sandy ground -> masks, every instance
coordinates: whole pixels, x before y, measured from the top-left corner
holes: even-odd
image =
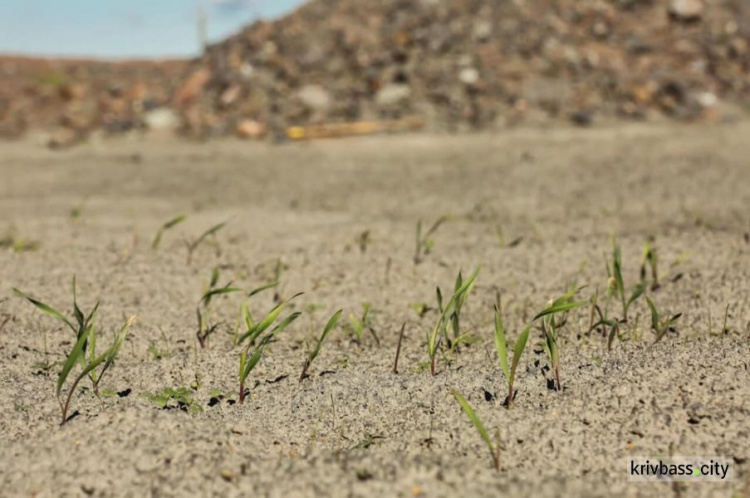
[[[501,496],[750,496],[750,164],[750,122],[716,127],[637,125],[595,129],[524,129],[496,135],[379,137],[278,147],[230,142],[195,144],[164,140],[101,142],[54,154],[29,143],[0,144],[0,238],[38,242],[37,251],[0,250],[0,323],[9,318],[0,332],[0,492],[5,496]],[[599,333],[586,334],[589,308],[573,312],[561,334],[562,393],[547,388],[549,373],[539,331],[535,329],[519,368],[517,406],[511,411],[502,406],[507,387],[494,355],[492,305],[500,292],[510,337],[514,340],[526,321],[573,282],[586,286],[580,297],[587,300],[597,287],[603,295],[612,233],[622,246],[626,286],[637,283],[642,246],[653,235],[660,259],[661,288],[648,294],[665,313],[683,312],[676,331],[654,346],[646,302],[636,302],[622,341],[616,340],[610,352]],[[221,267],[221,282],[249,289],[271,280],[277,259],[282,261],[280,295],[306,292],[293,306],[304,314],[272,344],[250,379],[250,396],[244,405],[210,401],[219,391],[236,398],[238,353],[231,340],[242,295],[228,295],[213,302],[213,315],[221,324],[206,350],[197,347],[195,306],[215,267]],[[74,334],[11,292],[15,286],[69,314],[74,273],[82,308],[100,300],[101,345],[131,313],[140,318],[102,387],[121,394],[97,399],[83,382],[73,398],[74,417],[60,428],[55,379]],[[459,269],[467,273],[480,264],[481,272],[463,311],[463,328],[481,340],[439,360],[435,378],[425,371],[425,335],[437,319],[434,310],[419,318],[412,303],[435,305],[435,286],[448,292]],[[732,482],[678,484],[627,482],[627,457],[668,455],[729,457],[735,468]],[[501,471],[495,472],[481,439],[448,390],[460,389],[489,428],[501,434]],[[346,311],[303,383],[298,382],[307,341],[339,307]],[[165,388],[189,388],[201,413],[159,408],[142,395]],[[419,266],[412,263],[416,221],[429,224],[445,213],[453,217],[434,234],[434,250]],[[381,343],[368,334],[359,345],[345,328],[347,314],[359,312],[364,301],[372,303],[371,323]],[[226,219],[230,223],[186,263],[185,240]],[[166,233],[158,251],[148,247],[159,225],[183,212],[188,221]],[[250,306],[257,315],[274,305],[270,293],[254,296]],[[406,331],[398,375],[391,372],[401,323]],[[363,253],[357,239],[368,229],[371,239]],[[49,376],[39,363],[53,363]]]

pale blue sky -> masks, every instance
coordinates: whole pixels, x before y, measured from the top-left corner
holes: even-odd
[[[199,5],[203,5],[207,14],[209,40],[221,39],[259,16],[266,19],[280,16],[301,4],[304,0],[0,0],[0,53],[66,56],[86,56],[110,58],[191,56],[199,52],[196,19]]]

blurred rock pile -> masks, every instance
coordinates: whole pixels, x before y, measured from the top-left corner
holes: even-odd
[[[283,136],[288,126],[383,120],[421,117],[430,129],[461,130],[505,126],[524,121],[563,119],[584,126],[603,118],[647,119],[662,115],[681,120],[722,120],[742,112],[750,98],[750,0],[313,0],[295,12],[275,22],[258,22],[224,41],[210,47],[200,60],[165,70],[141,68],[144,89],[151,99],[134,106],[130,88],[121,88],[78,119],[71,108],[92,104],[85,91],[76,92],[77,82],[64,87],[63,109],[48,108],[43,120],[22,112],[30,124],[59,124],[76,129],[101,128],[109,132],[135,126],[166,127],[174,125],[190,136],[237,135],[248,138]],[[0,135],[13,126],[6,98],[0,96]],[[112,88],[88,89],[89,94],[112,93]]]
[[[112,63],[99,61],[38,59],[15,57],[0,57],[0,138],[16,138],[29,131],[42,130],[50,133],[49,145],[63,147],[84,139],[94,132],[113,134],[148,128],[150,124],[173,127],[178,123],[159,123],[159,113],[171,115],[172,96],[182,84],[189,64],[185,61],[141,61]]]

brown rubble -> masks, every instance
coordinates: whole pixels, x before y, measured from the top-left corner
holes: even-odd
[[[108,134],[159,126],[197,137],[234,135],[250,139],[287,137],[289,127],[384,122],[420,118],[430,130],[473,130],[546,120],[566,120],[578,125],[595,125],[601,118],[646,119],[660,115],[684,121],[720,120],[746,107],[750,97],[750,5],[744,0],[621,0],[582,2],[574,0],[527,0],[523,2],[489,2],[477,0],[381,0],[313,0],[276,22],[257,22],[224,41],[211,46],[200,59],[189,61],[110,63],[87,61],[39,61],[14,58],[0,59],[0,72],[5,83],[0,90],[0,135],[12,137],[31,129],[68,129],[83,137],[96,129]]]

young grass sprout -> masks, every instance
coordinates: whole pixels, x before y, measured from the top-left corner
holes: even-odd
[[[100,355],[96,356],[96,339],[95,320],[99,305],[98,301],[87,315],[78,307],[75,276],[72,283],[73,297],[73,312],[76,324],[72,322],[60,312],[48,305],[31,297],[14,287],[14,292],[19,296],[27,300],[43,312],[57,319],[71,329],[76,336],[76,342],[68,356],[58,377],[56,393],[62,412],[62,426],[68,419],[68,411],[72,397],[80,381],[87,376],[90,378],[94,393],[98,395],[100,382],[103,376],[111,366],[121,347],[129,330],[135,321],[135,317],[128,318],[124,326],[116,336],[113,345]],[[62,387],[76,364],[80,364],[82,371],[71,386],[64,401],[62,397]],[[101,371],[96,370],[102,365]]]
[[[313,361],[316,359],[320,352],[323,344],[327,336],[336,325],[340,318],[344,310],[339,310],[333,314],[327,323],[320,337],[317,339],[314,347],[308,351],[308,355],[305,361],[299,380],[300,382],[308,377],[308,371]]]
[[[69,388],[64,404],[61,397],[63,385],[75,365],[83,360],[85,356],[86,343],[89,338],[89,334],[93,334],[93,326],[86,329],[75,345],[65,362],[58,378],[56,394],[61,407],[62,414],[61,425],[65,424],[68,419],[68,412],[71,400],[80,381],[88,375],[93,379],[95,393],[98,393],[98,386],[103,376],[113,363],[121,348],[130,329],[137,319],[132,315],[116,335],[113,344],[102,354],[98,356],[92,355],[90,360],[75,379]],[[95,371],[102,365],[101,371]]]
[[[357,237],[357,244],[362,254],[366,252],[369,245],[371,241],[371,232],[369,229],[360,233]]]
[[[240,311],[240,316],[235,334],[234,345],[239,344],[239,337],[240,339],[239,330],[242,323],[245,327],[244,336],[251,332],[251,336],[255,323],[249,305],[249,301],[245,301],[241,304]],[[260,293],[270,289],[274,289],[278,287],[278,281],[274,281],[263,285],[255,289],[248,293],[247,297],[251,298]],[[281,304],[274,295],[274,302]]]
[[[164,233],[185,221],[187,219],[187,215],[183,214],[175,217],[164,224],[160,227],[155,236],[152,242],[151,246],[154,251],[159,247]]]
[[[157,392],[146,392],[141,396],[151,402],[161,409],[175,408],[192,413],[199,413],[203,412],[203,408],[193,399],[193,393],[191,389],[187,387],[181,387],[176,389],[170,388],[164,388]],[[176,407],[170,404],[171,400],[176,403]]]
[[[204,232],[197,238],[191,242],[185,242],[187,251],[187,258],[186,263],[189,265],[192,260],[193,253],[197,250],[200,245],[208,238],[216,235],[219,231],[225,227],[228,222],[223,222],[213,226]]]
[[[431,238],[436,232],[445,222],[449,221],[450,217],[445,214],[435,221],[426,232],[422,233],[422,220],[418,220],[416,227],[416,242],[414,260],[415,265],[420,264],[423,260],[424,256],[428,255],[434,249],[434,242]]]
[[[660,287],[658,275],[658,257],[656,249],[654,246],[653,238],[650,238],[646,243],[644,247],[641,264],[640,277],[643,283],[647,280],[649,273],[646,269],[650,269],[651,283],[651,290],[654,291]]]
[[[371,309],[371,303],[365,301],[362,305],[362,314],[359,318],[352,313],[349,315],[350,327],[358,343],[362,343],[363,336],[366,329],[372,330],[369,323],[369,316]]]
[[[567,321],[566,313],[587,304],[587,301],[574,301],[574,297],[581,290],[574,287],[564,295],[553,301],[541,312],[534,317],[533,321],[542,319],[541,325],[545,338],[545,348],[552,368],[554,372],[555,382],[555,389],[558,391],[562,389],[560,377],[560,362],[558,340],[558,331],[564,326]],[[559,315],[560,319],[556,319]]]
[[[614,295],[620,299],[622,306],[622,322],[627,323],[628,319],[628,311],[630,307],[645,291],[647,287],[647,283],[644,279],[637,285],[633,289],[628,298],[626,292],[622,272],[621,251],[619,246],[613,237],[613,247],[612,278],[614,279],[610,288]]]
[[[72,281],[73,305],[73,312],[76,322],[76,326],[66,317],[60,312],[48,305],[27,295],[16,288],[13,289],[15,294],[27,300],[43,312],[59,320],[69,327],[76,336],[76,342],[85,334],[88,338],[83,344],[83,350],[84,354],[80,359],[81,364],[85,366],[85,354],[90,341],[92,345],[90,355],[95,355],[95,345],[96,337],[94,327],[94,322],[99,306],[99,302],[96,303],[91,311],[86,316],[79,307],[77,302],[76,283],[75,276]],[[92,383],[96,379],[92,377]]]
[[[508,383],[508,394],[505,405],[510,409],[514,406],[515,393],[514,388],[514,382],[518,365],[527,342],[530,331],[530,326],[525,327],[515,344],[513,351],[512,361],[509,366],[505,328],[502,319],[499,303],[495,307],[495,343],[499,362]]]
[[[243,347],[240,357],[239,376],[239,403],[243,403],[246,396],[246,381],[251,372],[255,368],[265,352],[267,346],[275,337],[301,315],[300,311],[291,314],[271,329],[270,328],[276,321],[287,304],[301,294],[297,294],[288,300],[277,305],[261,320],[257,322],[253,321],[251,315],[247,323],[248,331],[239,338],[239,346],[247,340],[247,345]]]
[[[670,317],[662,319],[655,305],[651,299],[647,297],[646,299],[651,313],[651,326],[652,330],[656,335],[654,345],[661,341],[668,331],[674,330],[674,326],[682,315],[682,313],[675,314]]]
[[[473,287],[476,278],[480,270],[478,267],[465,281],[459,276],[461,285],[454,289],[454,293],[446,305],[442,307],[442,297],[439,288],[437,290],[438,301],[440,309],[440,315],[431,333],[427,335],[428,354],[430,359],[430,369],[432,376],[436,375],[436,360],[441,341],[447,334],[446,330],[449,322],[452,324],[459,322],[456,316],[458,307],[463,303],[466,297]]]
[[[21,253],[39,250],[40,244],[38,241],[30,240],[15,234],[15,233],[12,229],[9,234],[2,238],[0,238],[0,249],[5,248],[11,248],[16,253]]]
[[[461,339],[460,328],[460,315],[463,304],[474,286],[470,285],[465,292],[459,293],[456,298],[455,309],[450,318],[453,332],[453,340],[457,342]],[[454,295],[456,295],[463,284],[463,279],[461,271],[459,271],[454,288]],[[438,289],[439,304],[442,309],[442,300]]]
[[[220,324],[211,322],[211,313],[210,304],[213,298],[217,296],[232,293],[242,292],[242,289],[231,287],[231,282],[221,287],[217,287],[219,278],[219,271],[216,267],[212,273],[212,275],[209,286],[200,299],[196,309],[196,313],[198,324],[198,328],[196,336],[202,349],[208,346],[208,339],[216,330]]]
[[[647,269],[650,268],[652,290],[658,289],[657,253],[651,240],[647,241],[644,247],[641,263],[640,274],[640,281],[632,290],[628,296],[622,274],[622,265],[621,250],[613,236],[613,251],[611,267],[607,266],[608,277],[606,296],[606,301],[603,311],[598,302],[598,292],[591,299],[591,312],[588,332],[600,327],[609,327],[607,346],[610,351],[615,338],[619,336],[621,327],[628,323],[628,313],[630,308],[640,297],[644,295],[649,286]],[[609,303],[611,298],[615,298],[620,301],[622,308],[622,316],[618,318],[610,318],[609,313]],[[637,331],[637,322],[633,327],[633,331]],[[595,315],[599,317],[595,322]]]
[[[500,471],[500,442],[499,431],[496,431],[494,442],[484,425],[477,415],[472,407],[460,392],[454,389],[451,393],[459,404],[464,412],[476,429],[489,450],[495,471]]]

